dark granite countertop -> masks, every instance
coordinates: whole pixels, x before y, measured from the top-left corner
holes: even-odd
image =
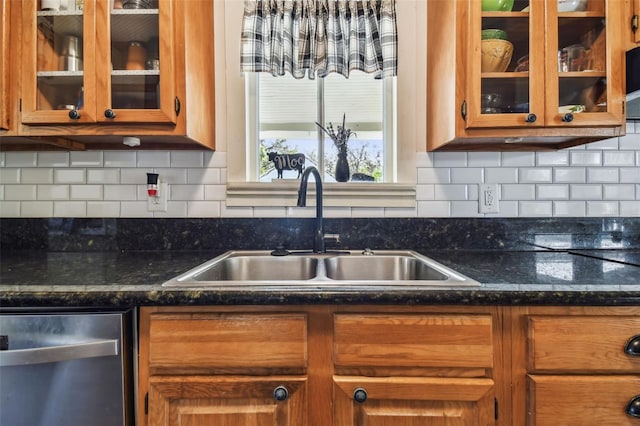
[[[96,307],[154,305],[253,304],[471,304],[594,305],[640,305],[640,266],[632,264],[635,257],[622,255],[619,251],[609,253],[613,260],[594,257],[592,253],[541,249],[528,251],[500,250],[416,250],[480,282],[480,288],[456,288],[442,289],[411,287],[344,287],[296,286],[224,288],[162,288],[163,282],[217,255],[223,251],[168,251],[88,252],[4,251],[0,260],[0,307]],[[600,255],[607,254],[602,250],[597,250]]]

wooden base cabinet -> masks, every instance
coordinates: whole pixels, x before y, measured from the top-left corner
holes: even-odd
[[[512,330],[513,344],[512,356],[514,369],[511,378],[514,384],[513,423],[531,426],[559,425],[604,426],[640,425],[640,307],[618,307],[614,308],[594,307],[575,308],[534,307],[528,308],[513,308]]]
[[[216,425],[220,424],[320,426],[379,425],[409,426],[418,425],[509,425],[509,415],[499,418],[497,410],[499,399],[509,406],[508,391],[503,378],[500,309],[493,307],[341,307],[327,306],[253,307],[217,307],[141,308],[139,394],[148,397],[147,407],[142,396],[139,402],[139,425]]]

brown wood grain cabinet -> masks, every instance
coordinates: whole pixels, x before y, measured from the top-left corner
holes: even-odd
[[[156,9],[122,9],[109,0],[91,0],[64,3],[72,6],[62,10],[39,10],[40,2],[36,0],[24,0],[21,5],[21,32],[20,78],[12,77],[12,83],[18,86],[21,109],[18,135],[21,139],[5,139],[2,143],[21,146],[33,142],[70,149],[112,149],[121,147],[124,136],[141,138],[141,148],[214,148],[214,111],[213,0],[158,0]]]
[[[556,425],[607,425],[616,426],[640,424],[640,418],[632,416],[628,411],[640,416],[640,307],[573,307],[523,307],[512,309],[512,336],[513,340],[512,361],[513,367],[512,378],[514,392],[513,415],[514,423],[533,426]]]
[[[640,0],[633,0],[633,12],[632,16],[633,36],[635,43],[640,43]]]
[[[359,425],[382,424],[405,425],[431,424],[454,425],[509,425],[508,408],[503,418],[496,420],[498,401],[510,402],[502,365],[501,322],[499,308],[467,307],[404,307],[266,306],[262,307],[141,308],[140,329],[140,396],[148,395],[148,409],[145,415],[144,398],[139,400],[140,420],[147,425],[207,424],[278,425]]]
[[[626,42],[625,5],[624,1],[589,0],[585,11],[559,12],[556,0],[515,1],[512,11],[491,12],[482,10],[482,0],[452,2],[429,0],[427,6],[427,144],[428,150],[524,150],[561,148],[621,135],[625,133],[623,69],[623,58]],[[483,39],[483,29],[502,29],[513,49],[506,68],[492,68],[482,64],[483,53],[490,41]],[[497,53],[486,53],[489,58]]]
[[[0,0],[0,136],[16,134],[16,119],[15,115],[17,110],[16,92],[16,88],[12,81],[16,78],[18,69],[16,65],[19,61],[19,36],[18,38],[19,27],[16,23],[16,17],[19,17],[20,3],[9,0]]]

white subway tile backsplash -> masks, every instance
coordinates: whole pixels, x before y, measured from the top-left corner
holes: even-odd
[[[569,200],[569,186],[566,184],[538,184],[536,190],[537,188],[537,195],[536,199],[541,200]]]
[[[590,143],[586,145],[586,150],[618,150],[619,138],[615,137],[603,140]]]
[[[554,216],[561,217],[586,217],[586,201],[554,201],[553,204]]]
[[[531,184],[505,184],[501,186],[501,190],[500,192],[501,200],[511,200],[515,201],[520,200],[535,200],[535,185]]]
[[[104,167],[136,167],[137,157],[137,151],[105,151],[104,154]]]
[[[518,169],[513,167],[508,167],[506,168],[486,168],[484,172],[484,183],[517,183],[518,179]]]
[[[602,200],[602,185],[594,184],[572,184],[570,187],[570,198],[573,200]]]
[[[116,184],[120,183],[120,169],[116,168],[107,168],[103,169],[87,169],[87,184]]]
[[[602,161],[602,152],[598,151],[570,151],[570,164],[573,166],[590,166],[601,165]]]
[[[635,186],[632,184],[604,184],[603,187],[603,200],[635,200]]]
[[[192,218],[214,218],[221,217],[221,201],[189,201],[187,215]]]
[[[37,185],[4,185],[4,200],[11,201],[37,200]]]
[[[470,183],[476,183],[484,181],[484,168],[451,168],[450,173],[451,183],[455,184]]]
[[[434,185],[434,200],[467,200],[467,185]]]
[[[21,170],[20,181],[21,184],[53,184],[53,168],[23,168],[21,169],[5,169],[8,170]]]
[[[619,150],[640,150],[640,134],[636,133],[627,133],[626,135],[619,138]]]
[[[417,170],[417,184],[446,184],[451,182],[450,173],[450,168],[438,168],[428,169],[422,168]]]
[[[640,183],[640,168],[636,167],[632,168],[625,168],[619,168],[620,178],[620,183]]]
[[[590,217],[614,216],[618,216],[619,210],[618,201],[587,201],[587,216]]]
[[[0,201],[0,217],[13,218],[21,216],[20,211],[21,206],[21,202],[17,201]]]
[[[526,152],[416,152],[416,208],[357,207],[349,208],[326,208],[326,215],[333,217],[530,217],[640,216],[640,121],[627,123],[627,135],[558,151]],[[226,152],[200,151],[115,151],[50,152],[0,152],[0,217],[135,217],[148,218],[171,217],[314,217],[315,209],[288,208],[283,206],[230,208],[226,206],[227,156]],[[154,170],[169,184],[168,212],[147,212],[146,174]],[[501,210],[495,214],[479,214],[478,209],[478,186],[483,183],[497,184]]]
[[[569,151],[557,151],[555,152],[539,152],[535,154],[537,159],[536,164],[538,166],[567,166],[569,163]]]
[[[94,217],[115,218],[120,217],[120,202],[116,201],[87,201],[87,217]]]
[[[519,183],[552,183],[552,168],[519,168]]]
[[[500,152],[469,152],[467,158],[469,168],[470,167],[499,167],[501,163],[501,156]]]
[[[450,202],[446,201],[421,201],[417,203],[417,217],[450,217]]]
[[[69,200],[69,185],[37,185],[37,200]]]
[[[595,168],[591,167],[587,169],[587,183],[617,183],[619,180],[618,168]]]
[[[535,152],[502,152],[501,155],[502,159],[501,163],[503,167],[529,167],[535,165]]]
[[[603,166],[613,166],[617,167],[624,166],[634,166],[634,151],[604,151],[603,154]]]
[[[104,200],[115,201],[121,200],[124,201],[134,201],[138,199],[137,194],[137,185],[104,185],[103,190],[103,196]]]
[[[186,170],[187,174],[187,178],[185,183],[190,184],[221,184],[220,169],[194,168],[190,168]]]
[[[174,151],[170,153],[170,165],[172,168],[177,167],[203,167],[204,162],[203,158],[205,154],[201,151]]]
[[[416,188],[416,201],[430,200],[434,200],[435,194],[434,185],[417,185]]]
[[[70,190],[70,200],[103,200],[103,185],[71,185]]]
[[[73,218],[78,217],[86,217],[86,201],[54,201],[54,206],[53,217],[69,217]]]
[[[640,201],[620,201],[620,216],[627,217],[640,217]]]
[[[85,169],[54,169],[54,183],[59,184],[77,184],[86,183]]]
[[[451,201],[451,217],[481,217],[486,215],[479,213],[479,207],[477,201]],[[488,213],[487,216],[491,216]]]
[[[33,152],[5,152],[5,167],[37,167],[37,153]]]
[[[0,184],[19,184],[21,179],[21,175],[22,169],[18,168],[0,168]]]
[[[39,152],[37,155],[37,159],[38,167],[69,167],[69,162],[70,154],[67,152]]]
[[[553,172],[554,178],[554,182],[559,183],[586,183],[586,168],[581,167],[565,168],[554,168]]]
[[[103,167],[103,152],[99,151],[82,151],[80,152],[70,152],[70,163],[71,167]]]
[[[531,217],[535,217],[552,216],[553,212],[553,205],[551,201],[520,201],[519,204],[519,214],[522,216]]]
[[[166,151],[139,151],[137,154],[137,167],[170,167],[170,152]]]
[[[467,152],[434,152],[434,163],[435,167],[467,167]]]
[[[54,207],[53,201],[27,201],[21,203],[20,212],[20,217],[45,218],[49,218],[54,216]]]

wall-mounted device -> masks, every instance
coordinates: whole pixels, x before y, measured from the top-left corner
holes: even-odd
[[[147,173],[147,203],[148,211],[153,211],[166,212],[168,207],[168,184],[160,178],[159,174],[155,173]]]

